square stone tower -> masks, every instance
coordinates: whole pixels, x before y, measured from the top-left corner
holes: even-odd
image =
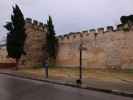
[[[25,27],[27,36],[26,38],[25,45],[25,49],[26,55],[23,56],[20,61],[20,66],[27,67],[43,66],[42,65],[46,57],[46,43],[47,29],[47,25],[42,23],[35,20],[33,20],[29,18],[28,17],[25,21]]]

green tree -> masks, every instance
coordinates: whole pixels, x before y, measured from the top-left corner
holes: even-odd
[[[6,42],[7,50],[8,54],[8,58],[9,57],[16,59],[16,69],[18,69],[18,64],[21,57],[21,56],[26,54],[24,50],[24,43],[26,38],[25,27],[24,29],[25,23],[24,17],[18,5],[14,6],[16,7],[13,7],[13,14],[11,16],[11,21],[6,23],[6,25],[4,26],[8,31]]]
[[[47,21],[48,32],[47,37],[47,48],[48,56],[50,63],[55,63],[53,62],[56,58],[58,47],[58,41],[56,37],[56,34],[54,28],[53,22],[51,16],[49,16],[49,19]]]
[[[120,20],[122,24],[124,24],[128,23],[128,16],[121,16]]]
[[[129,31],[133,25],[133,15],[128,15],[130,16],[121,16],[120,20],[124,28],[124,30]]]

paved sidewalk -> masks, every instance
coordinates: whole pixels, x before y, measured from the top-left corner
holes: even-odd
[[[95,90],[100,91],[111,93],[118,94],[120,95],[133,97],[133,85],[132,81],[129,81],[121,80],[121,82],[111,82],[98,80],[91,78],[93,79],[83,80],[83,84],[81,86],[76,84],[76,79],[67,80],[65,79],[51,78],[47,79],[40,77],[39,77],[35,75],[30,75],[26,74],[28,75],[21,73],[16,72],[18,71],[12,70],[0,70],[0,73],[3,74],[7,74],[15,76],[24,78],[28,78],[36,80],[36,79],[41,81],[45,81],[48,82],[62,85],[66,85],[80,88]]]

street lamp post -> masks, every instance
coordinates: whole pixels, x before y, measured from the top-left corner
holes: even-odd
[[[82,78],[82,44],[80,44],[80,50],[79,48],[80,52],[80,81]]]
[[[79,66],[79,79],[77,80],[77,84],[81,85],[82,83],[82,43],[80,43],[79,50],[80,53],[79,58],[80,65]]]
[[[76,81],[78,85],[81,85],[82,83],[82,52],[83,50],[87,50],[87,48],[83,47],[83,43],[82,40],[79,46],[79,79],[77,80]]]

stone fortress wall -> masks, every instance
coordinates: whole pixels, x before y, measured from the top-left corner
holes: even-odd
[[[43,61],[46,54],[45,51],[47,50],[45,49],[46,43],[45,45],[46,41],[47,29],[47,25],[42,23],[35,20],[30,19],[32,18],[27,18],[26,21],[25,27],[27,36],[26,38],[25,47],[26,55],[23,56],[20,62],[20,65],[26,67],[28,67],[41,66]]]
[[[7,53],[5,45],[4,47],[0,47],[0,64],[3,63],[14,63],[15,62],[14,59],[8,58],[7,57]],[[8,60],[7,61],[7,59],[8,59]]]
[[[113,26],[108,26],[105,31],[105,29],[104,28],[92,29],[90,29],[88,33],[88,29],[87,31],[77,32],[66,34],[62,36],[58,36],[59,44],[59,49],[56,62],[58,66],[73,67],[78,67],[79,65],[79,45],[82,41],[83,46],[88,50],[83,50],[82,58],[83,66],[83,67],[94,68],[114,68],[118,69],[120,68],[127,69],[125,68],[132,69],[133,69],[133,27],[128,31],[123,31],[123,27],[122,25],[118,25],[116,29],[113,28]]]
[[[59,47],[56,62],[57,66],[64,67],[78,67],[79,65],[79,45],[82,41],[83,47],[87,48],[81,53],[83,53],[82,57],[83,67],[94,68],[114,68],[133,69],[133,27],[131,27],[129,31],[123,31],[123,26],[120,25],[119,24],[115,30],[112,26],[107,26],[106,31],[104,28],[92,29],[80,32],[72,32],[68,34],[62,35],[57,37],[59,41]],[[48,32],[47,31],[47,25],[32,19],[28,18],[27,17],[25,27],[27,36],[25,44],[25,50],[27,54],[21,58],[20,63],[21,67],[30,67],[42,65],[42,63],[44,60],[47,54],[46,49],[46,37]],[[3,54],[7,54],[5,51],[7,49],[5,49],[0,51],[5,53]]]
[[[0,47],[0,63],[4,63],[6,60],[6,56],[4,55],[7,55],[6,48],[7,47]]]

